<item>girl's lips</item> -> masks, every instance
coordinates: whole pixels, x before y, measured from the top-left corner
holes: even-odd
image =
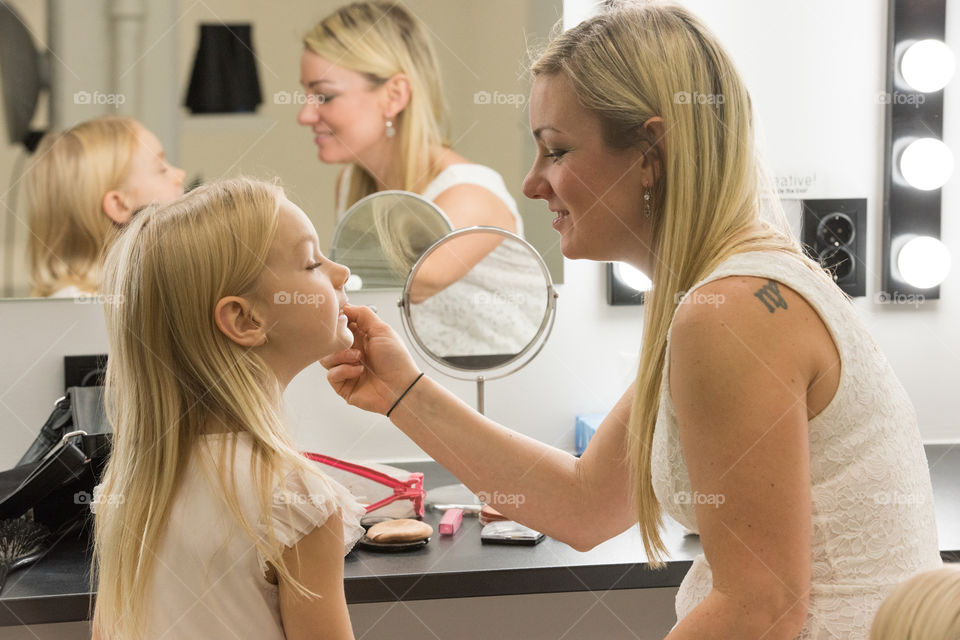
[[[552,225],[555,229],[559,231],[569,217],[569,212],[565,210],[561,210],[557,212],[557,217],[553,220]]]

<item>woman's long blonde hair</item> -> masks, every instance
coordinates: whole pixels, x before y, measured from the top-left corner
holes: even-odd
[[[645,549],[653,566],[661,566],[666,550],[659,533],[663,515],[652,485],[651,450],[665,361],[666,339],[679,298],[723,261],[740,252],[758,250],[782,251],[804,261],[818,277],[830,278],[818,265],[804,256],[798,242],[786,230],[783,211],[764,174],[754,137],[753,113],[750,97],[733,61],[708,28],[685,8],[665,2],[623,2],[555,37],[532,67],[533,76],[563,73],[571,80],[581,104],[600,119],[607,145],[619,149],[656,142],[645,137],[643,125],[650,117],[660,116],[664,121],[666,154],[653,193],[653,256],[657,264],[651,277],[653,286],[645,301],[642,349],[630,424],[630,461],[634,474],[639,523]],[[761,218],[761,211],[773,216],[780,228]]]
[[[25,184],[30,234],[28,256],[31,269],[31,296],[48,296],[66,286],[73,285],[85,292],[97,292],[102,254],[109,245],[117,226],[103,210],[103,198],[108,191],[119,188],[129,172],[132,158],[138,145],[142,126],[131,117],[107,116],[86,121],[64,131],[48,133],[40,143],[25,174]]]
[[[381,85],[398,73],[404,73],[410,82],[410,102],[394,119],[400,156],[394,161],[400,171],[401,189],[421,193],[440,170],[435,152],[438,148],[449,147],[448,112],[443,93],[439,65],[432,42],[423,24],[401,4],[393,2],[358,2],[340,8],[317,24],[304,38],[306,48],[333,63],[364,75],[375,85]],[[376,180],[359,165],[354,165],[346,202],[347,206],[378,190]]]
[[[960,636],[960,566],[955,565],[924,572],[902,583],[893,589],[878,609],[870,629],[870,640],[957,640]]]
[[[261,513],[271,513],[272,489],[280,480],[279,469],[314,471],[290,441],[279,414],[280,388],[276,377],[256,352],[239,346],[220,332],[214,321],[215,305],[223,296],[244,296],[256,307],[264,303],[253,293],[276,232],[282,189],[271,184],[240,178],[201,186],[172,204],[144,209],[120,234],[106,259],[103,289],[109,346],[105,394],[115,440],[96,501],[94,533],[96,563],[99,577],[95,625],[104,638],[128,640],[141,637],[151,600],[147,589],[155,564],[155,551],[163,534],[173,498],[192,452],[202,444],[201,434],[210,428],[249,434],[253,452],[251,467]],[[283,561],[283,545],[275,536],[272,518],[266,518],[265,540],[241,514],[232,466],[235,447],[224,447],[214,472],[212,457],[204,463],[244,531],[278,575],[302,594],[316,596],[293,578]]]

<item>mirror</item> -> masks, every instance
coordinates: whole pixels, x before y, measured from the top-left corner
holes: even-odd
[[[460,379],[478,379],[478,410],[483,411],[483,380],[503,377],[518,370],[531,361],[545,344],[553,325],[557,296],[547,267],[539,253],[527,242],[515,234],[495,227],[477,226],[453,231],[427,249],[410,272],[399,303],[404,328],[419,352],[439,371]]]
[[[347,210],[336,228],[330,252],[330,259],[350,267],[351,277],[347,284],[347,290],[401,288],[414,265],[424,252],[453,229],[453,225],[444,213],[433,203],[414,193],[390,190],[374,193],[360,200]]]
[[[307,97],[298,82],[303,33],[347,0],[286,0],[278,12],[276,3],[227,0],[142,0],[135,15],[118,18],[112,13],[113,0],[5,0],[19,15],[49,64],[50,92],[43,92],[31,128],[66,127],[94,116],[117,113],[134,116],[159,138],[171,163],[185,170],[188,181],[243,174],[267,178],[278,175],[292,200],[303,208],[316,227],[322,247],[330,248],[336,225],[334,192],[341,165],[320,162],[312,130],[296,122]],[[544,255],[555,282],[563,280],[563,259],[545,205],[522,197],[521,184],[537,153],[529,129],[526,107],[530,80],[521,73],[530,47],[543,42],[563,11],[562,0],[490,0],[480,3],[405,0],[404,4],[426,24],[440,63],[443,92],[451,113],[449,137],[455,151],[471,161],[498,170],[517,204],[524,222],[524,236]],[[183,105],[202,24],[225,23],[250,23],[263,100],[254,114],[192,114]],[[0,198],[4,220],[0,222],[0,298],[29,296],[29,266],[24,254],[30,237],[23,190],[10,189],[18,182],[26,153],[21,145],[9,144],[4,129],[0,134]],[[4,122],[6,109],[0,99],[0,122]],[[403,280],[394,287],[399,296]]]

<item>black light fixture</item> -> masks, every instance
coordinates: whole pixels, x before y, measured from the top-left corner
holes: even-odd
[[[251,33],[251,24],[201,24],[199,41],[185,103],[194,114],[225,113],[252,113],[262,101],[261,91]]]
[[[30,125],[35,113],[41,90],[47,88],[43,65],[44,56],[35,46],[32,38],[21,17],[8,4],[0,2],[0,75],[7,132],[10,144],[22,144],[32,154],[45,131],[31,130]]]
[[[882,285],[881,295],[891,299],[909,298],[939,299],[939,286],[950,270],[950,255],[941,241],[941,188],[949,179],[953,170],[953,153],[942,141],[943,121],[943,89],[953,75],[954,65],[953,55],[945,43],[945,0],[889,0],[887,76],[885,99],[885,154]]]

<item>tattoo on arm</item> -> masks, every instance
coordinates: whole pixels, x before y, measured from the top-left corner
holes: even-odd
[[[775,280],[768,280],[767,284],[757,290],[754,294],[766,307],[770,313],[774,313],[777,307],[787,310],[787,304],[780,292],[778,284]]]

